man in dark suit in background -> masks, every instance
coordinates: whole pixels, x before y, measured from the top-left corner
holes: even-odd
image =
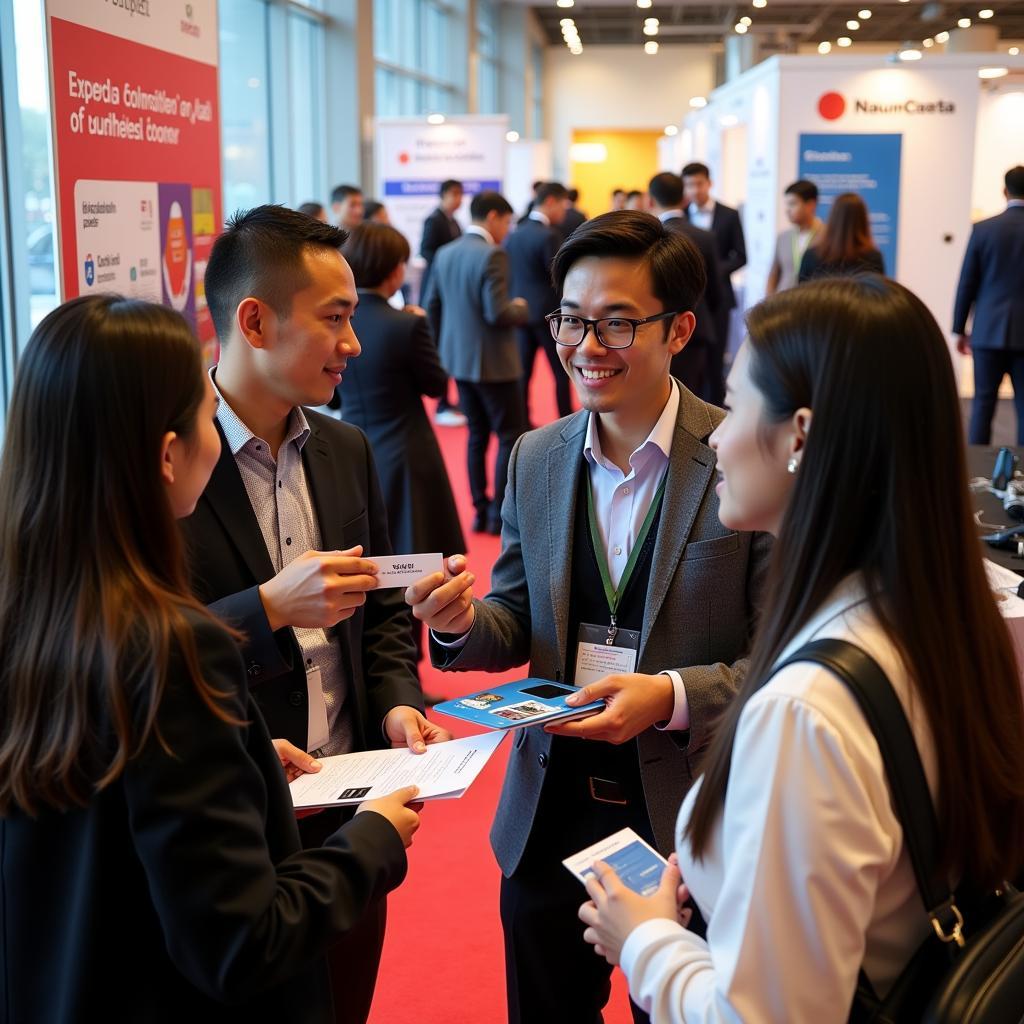
[[[420,302],[426,294],[433,262],[439,248],[462,236],[462,228],[454,217],[463,202],[463,187],[460,181],[449,179],[441,182],[439,206],[425,219],[420,249],[420,254],[426,262],[419,290]],[[465,417],[457,407],[450,402],[448,395],[449,388],[446,381],[436,408],[435,421],[439,426],[461,426],[465,424]]]
[[[684,167],[682,173],[687,217],[692,224],[704,230],[710,230],[716,241],[721,272],[720,277],[724,299],[719,308],[715,327],[716,343],[708,349],[705,390],[702,397],[720,407],[724,401],[725,387],[724,357],[728,342],[731,310],[737,305],[730,274],[746,265],[747,258],[743,230],[738,211],[711,198],[711,181],[709,168],[704,163],[692,162]]]
[[[571,187],[568,191],[569,206],[565,213],[560,230],[563,240],[573,233],[578,227],[588,219],[586,214],[577,207],[579,196],[579,191]]]
[[[689,342],[681,352],[672,357],[671,374],[683,382],[694,395],[700,395],[704,389],[708,351],[716,343],[715,323],[724,299],[720,269],[713,234],[695,226],[685,217],[682,209],[683,197],[683,183],[679,176],[670,172],[664,172],[651,179],[648,189],[652,213],[670,230],[675,231],[688,237],[698,249],[704,262],[707,283],[703,294],[695,310],[696,325]]]
[[[532,210],[505,242],[511,273],[511,286],[513,293],[524,297],[529,305],[529,320],[518,331],[522,371],[523,398],[526,421],[529,426],[529,390],[537,349],[545,353],[555,379],[555,392],[559,418],[572,412],[569,381],[561,365],[553,338],[544,317],[558,306],[558,296],[551,283],[551,263],[563,239],[560,229],[569,203],[569,192],[561,183],[545,182],[537,189]]]
[[[525,427],[520,387],[522,368],[514,328],[527,320],[530,310],[523,298],[509,298],[508,254],[499,246],[510,230],[513,209],[500,193],[486,191],[475,195],[470,206],[472,225],[461,238],[439,250],[424,303],[439,347],[442,365],[457,384],[461,404],[467,417],[469,432],[467,455],[470,490],[476,513],[473,531],[500,534],[500,512],[512,446]],[[487,449],[492,432],[498,439],[493,481],[493,499],[488,496],[486,464]]]
[[[426,744],[451,737],[424,718],[409,615],[398,590],[376,590],[374,554],[391,554],[385,511],[368,442],[358,429],[302,407],[325,404],[340,381],[347,362],[361,351],[350,321],[358,300],[352,273],[339,252],[346,232],[281,207],[265,206],[235,216],[215,244],[205,274],[206,295],[221,347],[221,360],[211,375],[219,397],[217,424],[222,440],[222,455],[192,516],[183,522],[196,594],[245,635],[242,651],[252,690],[272,734],[319,756],[397,745],[422,752]],[[364,1022],[369,1012],[383,939],[386,905],[382,899],[329,954],[337,1022]],[[341,823],[341,811],[325,811],[299,822],[304,845],[316,846]]]
[[[1008,202],[1005,212],[975,224],[968,243],[955,302],[953,331],[957,336],[957,349],[964,355],[973,353],[974,390],[968,440],[969,444],[990,444],[992,419],[1002,378],[1008,372],[1012,381],[1017,418],[1017,444],[1024,444],[1024,166],[1017,165],[1006,172],[1004,194]],[[967,333],[967,319],[973,307],[973,329]]]

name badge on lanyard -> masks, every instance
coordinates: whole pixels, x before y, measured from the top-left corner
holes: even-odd
[[[667,470],[655,494],[622,574],[617,588],[612,585],[605,548],[597,525],[592,488],[587,488],[588,520],[592,543],[609,611],[609,624],[605,626],[581,622],[578,632],[574,684],[581,687],[614,674],[628,674],[635,671],[639,654],[640,632],[617,627],[617,614],[620,603],[629,583],[663,499],[667,476]]]

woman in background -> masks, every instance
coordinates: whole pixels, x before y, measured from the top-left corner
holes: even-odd
[[[866,275],[811,283],[768,299],[748,313],[749,336],[729,374],[726,417],[709,439],[717,454],[721,521],[734,530],[765,530],[776,536],[765,602],[746,677],[712,741],[701,776],[681,805],[677,835],[678,868],[668,867],[657,895],[645,899],[626,889],[607,865],[599,865],[581,913],[588,941],[625,971],[633,998],[656,1024],[737,1021],[788,1024],[846,1024],[861,970],[882,998],[932,930],[919,895],[878,744],[855,698],[838,678],[810,661],[777,667],[810,640],[836,637],[866,650],[887,674],[909,721],[938,816],[941,869],[954,882],[966,880],[982,890],[1018,876],[1024,861],[1024,709],[1014,649],[987,582],[971,513],[959,402],[944,335],[921,300],[893,281]],[[688,930],[677,916],[679,873],[708,924],[706,941]],[[923,478],[944,498],[922,530],[919,481]]]
[[[441,552],[445,555],[465,552],[465,542],[444,461],[423,405],[422,396],[440,397],[447,382],[427,320],[418,306],[397,310],[387,300],[401,287],[411,250],[404,236],[391,226],[365,223],[353,229],[342,251],[353,272],[360,299],[354,326],[363,352],[349,364],[343,387],[343,418],[363,430],[371,443],[383,491],[393,549],[398,553]]]
[[[867,207],[858,194],[845,193],[836,197],[821,239],[806,251],[801,262],[798,281],[803,282],[819,277],[855,274],[861,272],[885,273],[884,261],[872,238]]]
[[[405,848],[418,824],[409,789],[366,804],[319,849],[302,850],[283,770],[318,770],[307,754],[283,744],[278,756],[247,688],[244,664],[231,634],[190,595],[176,519],[191,513],[222,449],[214,423],[216,397],[184,318],[164,307],[105,294],[74,299],[49,314],[35,331],[18,368],[0,469],[0,1002],[11,1022],[271,1020],[333,1021],[325,950],[406,874]]]

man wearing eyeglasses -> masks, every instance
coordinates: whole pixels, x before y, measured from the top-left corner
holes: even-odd
[[[596,1024],[610,993],[610,967],[584,943],[577,913],[583,894],[561,860],[625,827],[632,828],[667,855],[673,848],[678,807],[697,772],[711,723],[734,693],[743,674],[769,548],[766,536],[733,533],[719,523],[714,454],[706,440],[723,415],[670,377],[670,360],[688,344],[706,279],[702,258],[691,241],[644,212],[608,212],[584,224],[558,249],[552,275],[562,303],[547,319],[563,366],[576,387],[583,411],[521,437],[512,454],[503,509],[503,550],[492,572],[492,590],[484,600],[473,599],[473,578],[462,555],[449,559],[449,578],[437,574],[408,589],[406,596],[416,616],[431,626],[431,657],[442,669],[503,671],[530,661],[530,675],[583,687],[578,704],[603,697],[607,708],[591,718],[517,732],[491,838],[503,874],[501,900],[510,1023]]]

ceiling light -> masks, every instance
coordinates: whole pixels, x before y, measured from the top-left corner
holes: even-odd
[[[850,47],[852,44],[852,38],[844,36],[837,39],[837,45],[841,47]]]
[[[556,6],[560,8],[572,8],[574,5],[574,0],[556,0]]]
[[[428,124],[435,125],[440,125],[445,123],[445,115],[438,113],[433,113],[428,115],[426,119]]]
[[[861,9],[858,13],[858,17],[862,20],[867,20],[871,18],[872,14],[871,10],[867,9]]]
[[[978,17],[982,19],[991,19],[994,15],[994,11],[991,9],[984,9],[979,11]]]
[[[740,23],[748,27],[749,28],[752,24],[752,20],[749,16],[745,16],[740,19]]]
[[[651,26],[658,27],[660,23],[659,19],[655,17],[647,17],[644,21],[645,26]]]
[[[931,38],[927,38],[922,41],[922,45],[926,48],[931,48],[934,44],[934,40]]]
[[[644,50],[646,54],[651,55],[657,54],[659,49],[658,41],[650,40],[644,43]]]
[[[967,17],[964,17],[959,19],[957,23],[959,28],[967,28],[971,26],[971,19]]]
[[[859,29],[860,25],[859,21],[853,19],[846,21],[846,28],[851,31]]]
[[[570,145],[569,152],[570,161],[576,163],[604,163],[608,157],[607,146],[602,143],[575,143]]]
[[[645,9],[651,8],[653,4],[653,0],[636,0],[636,4],[638,8]]]
[[[645,35],[652,36],[657,35],[660,27],[656,24],[645,24],[643,27],[643,32]]]
[[[1008,75],[1009,70],[1006,66],[1000,67],[983,67],[978,70],[978,77],[981,79],[996,79]]]
[[[707,106],[708,102],[705,96],[695,96],[690,98],[689,105],[692,109],[701,109]]]
[[[514,130],[509,130],[506,134],[506,141],[512,143],[518,142],[520,138],[519,132]]]
[[[745,34],[748,30],[748,26],[740,22],[735,25],[734,29],[737,34]]]
[[[664,134],[667,136],[672,137],[677,135],[679,128],[675,125],[667,125],[664,130]]]
[[[768,0],[752,0],[752,4],[754,8],[762,9],[767,6]]]
[[[914,61],[919,60],[923,57],[921,51],[915,47],[911,46],[905,46],[899,50],[898,56],[901,61]]]
[[[949,31],[941,31],[935,35],[935,41],[941,44],[945,44],[949,39]]]
[[[1009,47],[1008,54],[1010,55],[1017,56],[1020,52],[1020,48],[1016,46]]]
[[[563,30],[567,27],[573,27],[575,23],[574,24],[574,19],[567,17],[561,19],[559,24]]]
[[[832,45],[830,41],[824,41],[818,44],[818,53],[822,55],[830,53],[832,49]]]

